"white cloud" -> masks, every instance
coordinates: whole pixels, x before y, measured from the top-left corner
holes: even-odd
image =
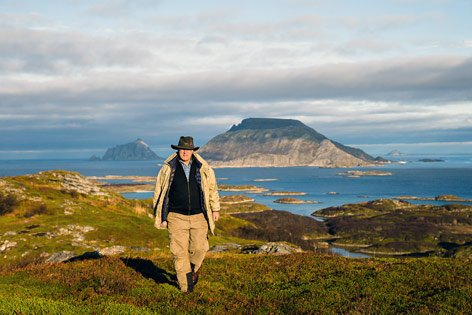
[[[203,2],[184,11],[173,2],[146,0],[135,1],[111,0],[112,1],[56,2],[54,9],[25,1],[15,6],[0,4],[0,61],[0,129],[5,132],[0,138],[5,143],[21,141],[21,130],[52,137],[49,126],[65,137],[70,132],[70,141],[92,134],[106,134],[107,139],[127,133],[138,136],[151,135],[157,145],[156,124],[160,127],[159,137],[170,134],[172,128],[192,128],[204,137],[225,130],[245,117],[267,117],[294,118],[337,135],[344,133],[357,136],[377,134],[390,137],[389,130],[404,131],[452,130],[470,125],[472,115],[470,111],[472,72],[472,59],[463,52],[472,46],[472,40],[460,37],[469,22],[451,15],[457,4],[450,2],[451,9],[443,12],[441,3],[404,1],[400,10],[395,3],[385,10],[376,4],[364,11],[361,4],[301,0],[272,2],[270,8],[261,9],[267,2],[228,4]]]
[[[193,72],[171,75],[162,75],[138,71],[118,70],[83,71],[79,76],[62,76],[53,78],[46,76],[47,80],[41,81],[39,76],[32,81],[13,79],[4,76],[4,84],[0,89],[5,104],[12,102],[42,102],[42,98],[51,102],[62,102],[67,100],[75,102],[104,102],[108,103],[139,102],[187,102],[202,103],[215,101],[222,102],[277,102],[283,100],[301,101],[305,100],[344,99],[363,101],[371,101],[437,103],[453,102],[472,99],[472,92],[469,84],[472,80],[472,60],[456,56],[438,56],[425,58],[396,59],[365,63],[336,64],[305,68],[262,70]]]

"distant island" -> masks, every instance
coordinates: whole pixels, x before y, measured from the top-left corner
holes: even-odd
[[[393,150],[386,155],[388,156],[401,156],[406,155],[398,150]]]
[[[139,138],[133,142],[117,146],[107,149],[106,153],[101,158],[95,155],[89,158],[90,161],[128,161],[151,160],[162,160],[163,158],[154,153],[149,147],[143,140]]]
[[[307,193],[301,192],[297,192],[279,191],[274,191],[276,192],[271,192],[263,194],[263,196],[291,196],[293,195],[298,196],[303,195],[307,195]]]
[[[418,161],[423,162],[444,162],[444,160],[440,159],[434,159],[424,158],[426,159],[421,159]]]
[[[346,146],[330,139],[297,120],[289,119],[255,118],[247,118],[237,125],[233,125],[226,133],[216,136],[203,146],[199,153],[214,167],[279,167],[302,166],[313,166],[334,168],[341,167],[371,166],[385,162],[385,160],[376,159],[359,149]],[[222,146],[226,149],[221,150]]]
[[[263,188],[253,185],[237,185],[219,184],[218,186],[218,190],[223,191],[236,192],[240,192],[245,191],[251,193],[260,193],[268,191],[268,189]]]
[[[338,173],[337,175],[341,176],[352,177],[371,176],[386,176],[391,175],[393,174],[389,172],[375,171],[377,170],[367,171],[361,171],[352,170],[342,173]]]

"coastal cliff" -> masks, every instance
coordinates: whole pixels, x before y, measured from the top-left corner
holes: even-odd
[[[338,167],[372,166],[375,162],[374,158],[361,150],[343,145],[337,142],[333,141],[297,120],[287,119],[249,118],[243,120],[239,125],[235,125],[226,132],[215,137],[202,147],[200,153],[215,167],[261,167],[303,166]]]

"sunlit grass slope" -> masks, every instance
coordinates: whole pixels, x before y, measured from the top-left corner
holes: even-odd
[[[0,280],[0,314],[8,314],[146,314],[305,314],[310,313],[353,314],[378,313],[469,314],[472,307],[472,265],[470,260],[464,259],[354,259],[332,256],[318,256],[306,253],[281,256],[266,255],[214,254],[206,259],[198,285],[193,293],[183,294],[178,290],[170,256],[162,255],[146,258],[112,257],[48,265],[38,265],[3,271]]]

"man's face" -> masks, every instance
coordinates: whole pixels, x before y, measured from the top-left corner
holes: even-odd
[[[194,150],[180,149],[178,150],[178,154],[180,158],[183,162],[187,164],[190,161],[193,151]]]

